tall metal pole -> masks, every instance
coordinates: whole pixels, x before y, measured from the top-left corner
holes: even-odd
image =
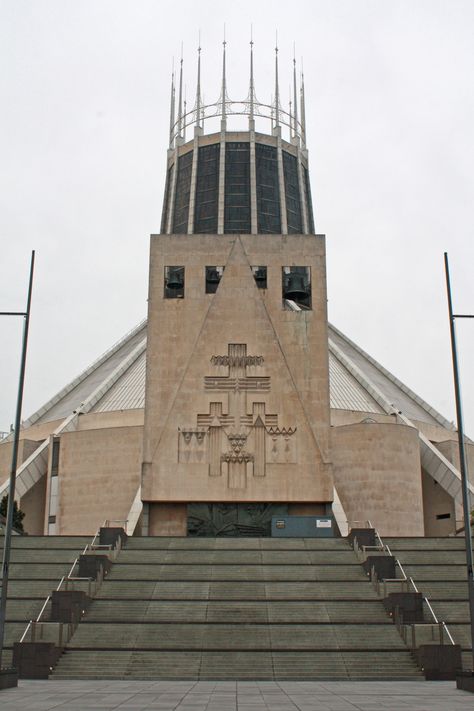
[[[450,326],[452,357],[456,407],[457,427],[459,448],[460,468],[462,487],[463,511],[465,535],[469,609],[470,613],[471,645],[474,666],[474,591],[473,558],[470,515],[470,501],[468,485],[468,476],[466,456],[464,443],[463,420],[456,339],[455,318],[474,318],[474,315],[458,314],[453,313],[449,270],[448,255],[445,251],[444,256]]]
[[[2,585],[0,601],[0,670],[2,666],[2,661],[5,631],[6,609],[12,534],[17,464],[18,458],[19,441],[26,361],[29,324],[35,256],[35,251],[32,251],[31,257],[29,282],[26,311],[17,313],[13,312],[4,312],[0,315],[18,315],[24,317],[22,347],[18,390],[16,408],[14,435],[10,476],[8,502],[2,571]]]

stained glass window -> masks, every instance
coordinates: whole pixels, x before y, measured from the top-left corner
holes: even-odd
[[[224,217],[224,233],[250,233],[251,225],[250,184],[250,151],[248,142],[227,142],[226,146],[225,161],[225,194]]]
[[[195,205],[194,228],[194,233],[217,233],[218,207],[219,167],[220,144],[217,143],[206,146],[199,147],[198,158],[197,179]]]
[[[173,232],[177,234],[187,233],[188,224],[190,192],[193,151],[190,151],[178,159],[178,168],[173,225]]]
[[[280,203],[277,150],[275,147],[257,143],[256,146],[256,172],[257,194],[257,221],[259,233],[271,233],[276,234],[281,233]]]

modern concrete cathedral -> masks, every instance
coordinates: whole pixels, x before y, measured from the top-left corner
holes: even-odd
[[[230,101],[227,92],[224,42],[221,96],[215,104],[202,104],[199,49],[196,105],[187,113],[183,100],[183,64],[181,60],[178,94],[172,82],[169,148],[161,234],[151,236],[148,321],[139,325],[23,423],[17,490],[28,533],[92,534],[104,519],[126,520],[129,535],[267,535],[271,516],[334,516],[340,534],[347,533],[347,522],[370,520],[383,535],[444,535],[454,531],[462,492],[456,454],[456,435],[451,424],[327,321],[325,236],[315,234],[306,148],[304,85],[297,87],[296,68],[293,62],[293,99],[288,112],[281,109],[276,50],[274,98],[267,104],[257,101],[254,87],[252,44],[250,50],[250,89],[245,101]],[[0,444],[1,493],[6,492],[11,443],[8,438]],[[232,130],[235,116],[244,117],[245,130]]]

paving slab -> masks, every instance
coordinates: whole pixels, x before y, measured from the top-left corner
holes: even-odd
[[[167,711],[395,711],[473,711],[474,695],[456,689],[454,682],[427,682],[421,681],[399,682],[283,682],[255,681],[249,682],[189,681],[110,681],[98,680],[82,681],[52,680],[46,681],[20,680],[18,688],[0,691],[0,707],[2,711],[134,711],[156,710]]]

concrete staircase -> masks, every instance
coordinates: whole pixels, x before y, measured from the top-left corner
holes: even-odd
[[[20,639],[29,621],[36,618],[46,598],[57,586],[62,576],[68,573],[75,559],[90,541],[90,536],[13,536],[6,615],[5,646],[2,662],[6,667],[11,661],[13,643]],[[0,536],[0,544],[3,555],[3,536]],[[47,609],[45,619],[49,617]]]
[[[421,673],[384,610],[355,555],[345,539],[197,538],[130,538],[68,645],[53,674],[53,678],[254,679],[413,679],[421,677]]]
[[[472,669],[472,660],[466,565],[465,543],[463,537],[444,538],[394,538],[384,537],[384,541],[403,566],[407,576],[413,577],[419,590],[430,599],[431,604],[437,617],[445,621],[456,643],[461,644],[464,670]]]

